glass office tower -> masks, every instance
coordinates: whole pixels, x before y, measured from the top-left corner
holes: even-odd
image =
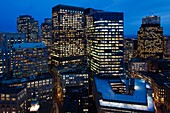
[[[77,7],[71,6],[62,5],[58,5],[54,7],[53,7],[52,11],[53,29],[53,36],[54,44],[52,52],[52,64],[56,66],[61,65],[65,65],[70,64],[68,65],[76,64],[80,63],[84,57],[85,50],[84,47],[84,24],[84,8]]]
[[[124,45],[124,32],[123,17],[123,13],[112,12],[96,11],[86,16],[86,34],[88,41],[88,60],[91,71],[95,73],[95,74],[99,74],[103,76],[119,76],[124,75],[124,60],[123,56],[124,48],[123,43]]]

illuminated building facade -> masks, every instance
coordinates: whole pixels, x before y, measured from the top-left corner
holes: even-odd
[[[84,47],[85,46],[84,43],[84,8],[76,7],[72,6],[58,5],[54,7],[53,7],[52,11],[53,29],[53,34],[54,46],[52,52],[52,64],[56,66],[61,65],[80,63],[84,57],[85,50]]]
[[[160,17],[158,16],[149,16],[142,19],[142,24],[139,31],[138,32],[138,54],[140,58],[147,58],[151,57],[158,58],[162,58],[163,56],[163,50],[164,46],[163,41],[163,29],[160,25]]]
[[[38,42],[40,41],[39,36],[39,30],[38,21],[34,20],[34,18],[29,15],[22,15],[18,17],[17,20],[17,31],[20,33],[25,33],[26,35],[26,41],[29,42]]]
[[[19,78],[21,79],[16,78],[18,79],[6,80],[2,81],[3,86],[14,87],[20,87],[25,86],[26,92],[25,90],[26,96],[26,107],[27,105],[26,109],[29,110],[28,108],[32,107],[31,106],[32,94],[34,93],[36,97],[39,102],[44,102],[42,101],[50,102],[51,104],[53,97],[53,78],[51,74],[48,73],[44,73],[38,76],[35,76],[33,75],[29,77]]]
[[[75,113],[82,112],[88,112],[88,104],[89,106],[88,99],[88,85],[89,87],[88,81],[89,77],[88,76],[87,67],[82,65],[77,65],[79,66],[73,65],[71,66],[58,66],[58,67],[54,69],[57,70],[57,78],[59,79],[57,82],[57,90],[58,98],[59,98],[63,101],[63,105],[65,112],[77,112]]]
[[[48,55],[47,48],[43,42],[39,43],[26,43],[14,44],[12,48],[13,50],[12,65],[13,63],[13,76],[17,78],[28,77],[33,74],[35,75],[39,75],[39,74],[48,72]]]
[[[12,50],[13,44],[20,43],[24,43],[26,41],[26,37],[25,34],[21,33],[0,33],[1,42],[0,40],[2,50],[3,54],[2,52],[4,59],[4,73],[9,73],[7,72],[11,71],[12,67],[12,63],[11,59],[13,54]]]
[[[109,12],[99,11],[97,11],[93,13],[86,16],[86,26],[87,32],[86,32],[88,43],[87,49],[88,53],[88,59],[90,70],[96,74],[102,74],[102,76],[109,76],[107,75],[115,76],[119,76],[124,75],[124,62],[123,58],[124,48],[124,27],[123,22],[124,24],[123,17],[123,13]]]
[[[26,99],[27,101],[26,88],[24,87],[0,87],[0,112],[3,113],[25,113],[26,111]]]

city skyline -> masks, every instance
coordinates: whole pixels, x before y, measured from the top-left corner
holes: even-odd
[[[58,1],[52,1],[50,2],[46,0],[44,0],[38,1],[40,0],[34,1],[26,0],[22,1],[18,1],[18,3],[15,1],[10,0],[6,0],[6,1],[1,2],[2,6],[0,9],[1,10],[0,14],[3,15],[0,19],[0,32],[16,32],[17,30],[16,18],[20,15],[30,15],[34,18],[39,21],[39,27],[45,18],[51,18],[52,7],[56,6],[54,5],[62,4],[87,8],[91,7],[91,8],[108,11],[117,12],[124,12],[125,18],[124,16],[125,23],[124,27],[125,26],[124,30],[125,32],[125,36],[128,35],[136,35],[141,23],[142,23],[141,18],[147,16],[154,14],[152,15],[157,15],[161,17],[161,23],[163,28],[164,26],[164,35],[170,35],[170,33],[168,29],[170,29],[170,16],[168,12],[170,11],[170,7],[168,5],[170,1],[166,0],[162,0],[162,1],[158,0],[150,1],[145,1],[147,0],[139,1],[137,5],[134,0],[126,1],[121,0],[115,1],[117,0],[111,0],[105,1],[103,0],[99,2],[96,1],[98,0],[88,1],[90,0],[72,1],[67,0],[65,1],[60,0]],[[5,10],[8,9],[10,10]],[[12,11],[13,13],[10,12]]]

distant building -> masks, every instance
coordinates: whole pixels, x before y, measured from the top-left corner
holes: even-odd
[[[42,40],[48,48],[50,50],[52,46],[52,40],[53,42],[52,35],[52,20],[53,19],[47,18],[43,21],[45,22],[41,24],[41,32]]]
[[[39,43],[26,43],[14,44],[12,48],[13,50],[12,62],[13,66],[13,77],[18,78],[28,77],[32,75],[36,75],[36,76],[42,73],[44,73],[48,72],[48,55],[47,48],[43,42]]]
[[[152,95],[150,87],[147,86],[145,81],[143,80],[138,79],[120,78],[107,78],[95,77],[94,80],[94,84],[95,84],[93,92],[98,113],[112,112],[121,113],[129,112],[144,113],[154,113],[154,103],[152,99]]]
[[[26,88],[24,87],[0,87],[0,112],[3,113],[25,113],[27,112],[26,107],[27,96],[26,92]]]
[[[135,58],[133,58],[129,61],[128,66],[128,70],[130,74],[130,75],[134,76],[138,73],[136,72],[147,72],[148,70],[148,66],[149,68],[148,64],[149,65],[147,61],[147,60]]]
[[[123,27],[124,29],[123,22],[124,24],[123,17],[123,13],[113,12],[96,11],[86,16],[86,30],[87,28],[86,34],[88,42],[88,47],[87,45],[89,67],[91,71],[95,74],[102,74],[102,76],[120,76],[124,75],[124,57],[123,59],[124,51],[124,32]]]
[[[128,63],[129,60],[131,60],[131,58],[136,58],[137,56],[137,39],[132,39],[128,38],[130,39],[124,39],[124,62],[127,63]]]
[[[4,58],[4,73],[10,73],[8,72],[12,71],[12,63],[11,58],[12,60],[13,52],[12,50],[13,44],[19,43],[17,44],[26,42],[26,38],[25,34],[21,33],[0,33],[0,40],[1,38],[0,43],[0,45],[2,49],[2,54]]]
[[[53,36],[54,44],[52,52],[52,64],[56,66],[61,65],[65,65],[70,64],[70,65],[78,63],[76,64],[78,64],[84,61],[85,50],[84,46],[85,46],[84,25],[84,8],[71,6],[61,5],[56,5],[58,6],[53,7],[52,11],[53,29]]]
[[[170,37],[164,37],[164,59],[166,59],[170,60]]]
[[[41,24],[41,32],[42,42],[44,42],[48,49],[49,63],[50,65],[51,63],[51,58],[50,53],[51,55],[53,45],[52,32],[52,19],[48,18],[47,18],[43,21],[45,22]]]
[[[139,31],[138,32],[138,54],[140,58],[147,58],[151,57],[158,58],[162,58],[163,56],[163,50],[164,46],[163,41],[163,29],[160,24],[160,17],[158,16],[149,16],[142,19],[142,24]]]
[[[34,18],[29,15],[22,15],[18,17],[17,20],[17,31],[20,33],[25,33],[26,35],[26,41],[29,42],[38,42],[40,41],[39,36],[39,30],[38,21],[34,20]]]

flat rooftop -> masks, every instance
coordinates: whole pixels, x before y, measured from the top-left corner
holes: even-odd
[[[34,81],[43,80],[53,78],[51,74],[49,73],[44,73],[38,76],[31,76],[26,78],[18,79],[11,79],[13,78],[2,80],[1,83],[5,85],[20,83],[24,83]]]
[[[66,66],[59,66],[55,68],[62,74],[86,74],[87,72],[87,68],[85,66],[81,65],[69,65],[71,66],[68,65]]]
[[[33,48],[45,48],[46,47],[44,43],[42,42],[38,42],[40,43],[21,43],[13,44],[13,48],[16,49],[23,49],[28,48],[26,49]]]
[[[138,79],[134,79],[134,89],[135,89],[133,94],[132,95],[124,94],[116,94],[112,89],[110,85],[110,83],[114,82],[112,83],[119,81],[116,79],[105,79],[97,77],[95,77],[94,80],[95,80],[96,88],[98,93],[101,94],[101,99],[99,101],[100,105],[106,107],[112,107],[128,109],[132,109],[146,111],[154,111],[154,107],[152,97],[148,95],[147,96],[146,82],[143,80]],[[122,83],[123,81],[125,84],[126,79],[122,79]]]

